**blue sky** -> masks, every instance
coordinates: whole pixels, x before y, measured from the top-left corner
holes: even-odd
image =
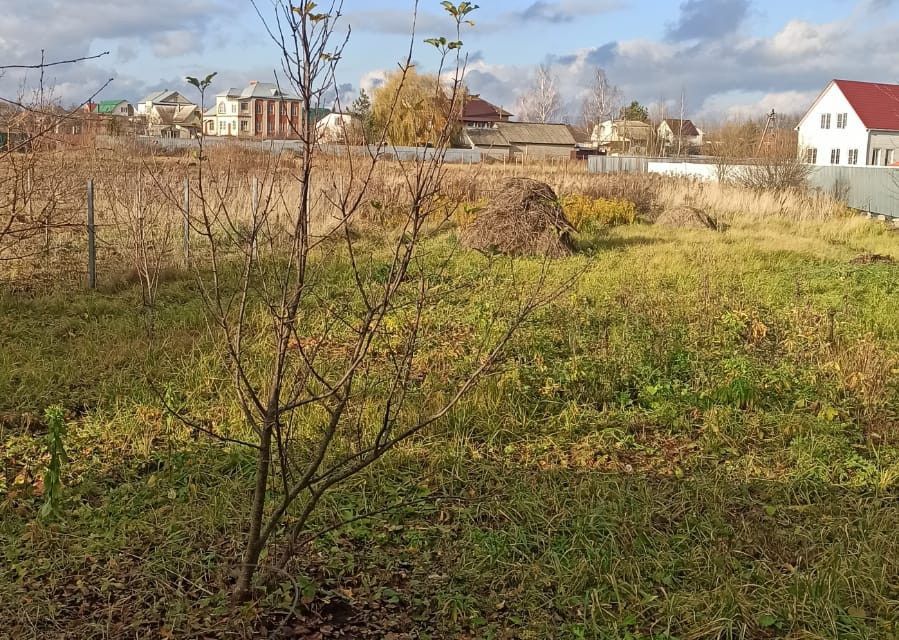
[[[784,111],[802,110],[826,81],[834,76],[899,83],[899,0],[674,0],[481,0],[475,27],[463,36],[471,60],[469,84],[486,98],[510,108],[527,88],[536,64],[549,62],[558,78],[568,112],[575,114],[594,67],[602,66],[627,98],[649,103],[674,103],[684,94],[689,112],[699,119],[717,119],[775,108]],[[63,100],[76,101],[88,95],[110,77],[116,78],[100,97],[134,99],[157,88],[183,88],[183,75],[219,71],[216,89],[244,85],[249,79],[270,80],[280,60],[249,0],[121,0],[116,4],[100,0],[0,0],[0,10],[12,4],[0,26],[0,64],[35,61],[44,47],[51,59],[110,51],[109,57],[71,69],[57,68],[49,78]],[[346,0],[344,24],[354,29],[339,76],[347,88],[373,87],[386,70],[393,69],[408,47],[412,2],[397,0]],[[450,26],[437,0],[421,0],[416,60],[424,69],[433,64],[434,55],[419,43],[425,37],[444,34]],[[7,73],[0,81],[0,95],[7,96],[35,82],[35,76]],[[271,15],[270,0],[257,0],[262,14]]]

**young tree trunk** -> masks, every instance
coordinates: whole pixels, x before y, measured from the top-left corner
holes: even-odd
[[[252,592],[252,583],[264,544],[261,535],[263,523],[265,502],[270,468],[273,425],[268,421],[264,424],[257,460],[257,465],[250,526],[242,563],[234,596],[236,601],[241,602],[248,600]]]

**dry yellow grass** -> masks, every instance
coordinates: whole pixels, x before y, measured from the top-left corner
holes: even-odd
[[[190,180],[193,224],[198,227],[200,210],[215,217],[215,225],[248,225],[253,217],[252,184],[257,183],[259,208],[268,212],[268,224],[274,234],[286,232],[285,225],[293,216],[299,193],[296,175],[300,162],[291,152],[276,156],[239,147],[206,151],[201,161],[196,151],[166,156],[146,149],[90,149],[41,157],[34,181],[65,180],[66,196],[53,211],[67,225],[40,236],[28,240],[45,244],[27,260],[0,261],[0,281],[22,284],[78,280],[84,278],[86,249],[84,185],[90,177],[95,182],[99,269],[107,281],[134,271],[141,235],[164,266],[175,266],[183,262],[181,231],[184,181]],[[734,232],[778,247],[825,256],[842,246],[848,252],[872,251],[899,258],[894,239],[884,226],[855,215],[830,196],[821,194],[758,192],[734,186],[636,174],[601,175],[588,173],[583,162],[447,166],[440,199],[453,209],[459,205],[489,202],[500,184],[509,177],[527,177],[549,184],[560,197],[581,196],[633,202],[640,215],[651,222],[661,211],[684,206],[696,207],[726,224]],[[370,172],[371,178],[356,218],[362,232],[374,233],[394,225],[406,200],[406,173],[416,165],[389,161],[372,166],[369,158],[318,157],[315,172],[318,184],[314,205],[314,233],[323,234],[339,223],[339,208],[333,203],[340,194],[360,194]],[[15,170],[10,162],[5,171]]]

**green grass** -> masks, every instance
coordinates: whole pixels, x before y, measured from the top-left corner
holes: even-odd
[[[318,519],[321,524],[399,503],[411,493],[423,501],[342,528],[320,539],[290,569],[304,602],[323,615],[365,618],[376,638],[393,631],[398,638],[899,638],[899,266],[849,264],[864,249],[897,253],[899,239],[871,225],[844,229],[753,225],[720,234],[636,226],[619,228],[586,243],[589,252],[557,264],[558,273],[587,267],[575,290],[539,313],[513,341],[513,361],[477,388],[439,427],[408,443],[328,498]],[[253,472],[252,457],[238,449],[196,439],[160,411],[159,393],[175,389],[183,405],[228,425],[240,421],[210,346],[199,298],[189,278],[164,282],[154,316],[139,312],[139,291],[124,286],[95,294],[61,291],[30,298],[0,297],[0,403],[6,496],[0,515],[0,637],[192,637],[260,634],[279,625],[293,595],[290,580],[260,602],[236,608],[228,602]],[[67,501],[61,522],[40,522],[37,481],[47,461],[41,428],[32,417],[58,402],[69,410],[68,465],[64,469]],[[476,334],[478,309],[499,293],[484,285],[472,300],[460,301],[451,322]],[[470,278],[477,257],[462,253],[453,264],[452,278]],[[424,354],[427,362],[440,362],[447,344],[436,343]]]

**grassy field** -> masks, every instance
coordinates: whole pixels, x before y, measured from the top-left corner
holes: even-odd
[[[333,494],[319,515],[321,526],[371,511],[383,512],[321,536],[263,600],[238,607],[228,601],[253,475],[253,458],[243,450],[197,438],[161,410],[160,396],[176,392],[178,403],[223,425],[240,422],[210,344],[202,306],[192,276],[170,275],[161,283],[154,313],[140,311],[140,286],[126,282],[89,294],[67,286],[28,294],[0,294],[0,425],[4,498],[0,506],[0,638],[265,637],[276,629],[290,638],[596,638],[607,639],[794,638],[899,639],[899,266],[852,263],[862,253],[899,256],[899,237],[876,224],[854,219],[788,221],[786,217],[740,219],[734,212],[726,233],[633,224],[583,238],[583,251],[552,266],[557,277],[585,268],[574,290],[536,315],[514,339],[512,360],[482,384],[438,427],[412,440]],[[69,461],[63,473],[67,502],[59,523],[38,522],[47,454],[40,412],[56,402],[67,408]],[[478,337],[477,310],[496,301],[497,290],[485,285],[450,313],[455,332],[425,347],[424,362],[436,367]],[[483,257],[462,251],[453,259],[451,278],[466,279]],[[428,242],[438,252],[456,242],[451,232]]]

